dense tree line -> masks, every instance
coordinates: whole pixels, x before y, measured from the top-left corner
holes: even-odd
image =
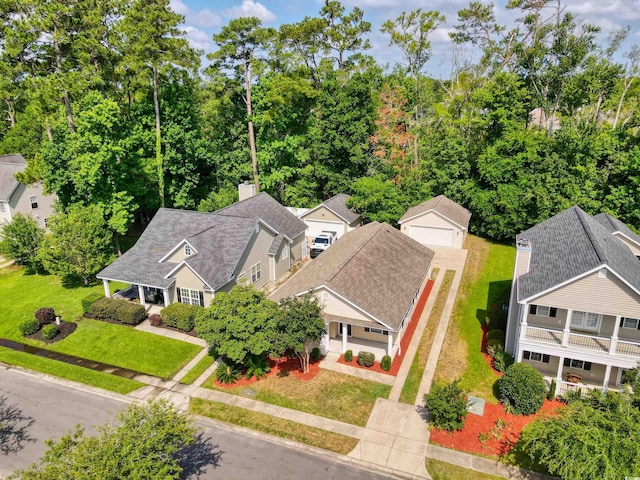
[[[429,36],[445,19],[439,12],[416,10],[385,22],[381,30],[402,53],[402,62],[385,70],[372,59],[368,37],[371,27],[358,7],[348,12],[338,1],[326,1],[318,15],[274,29],[263,26],[258,18],[233,19],[213,38],[219,48],[213,52],[199,52],[189,46],[179,26],[185,19],[171,11],[168,0],[12,0],[0,6],[0,95],[3,120],[0,124],[0,153],[21,152],[30,162],[24,181],[43,180],[46,188],[59,194],[62,211],[74,205],[97,206],[114,238],[124,234],[136,215],[145,220],[159,206],[211,210],[233,201],[236,183],[249,179],[286,205],[308,207],[336,193],[349,192],[366,219],[396,222],[406,208],[436,194],[445,194],[472,210],[474,232],[503,240],[575,203],[592,213],[607,211],[636,227],[640,225],[640,150],[638,145],[639,49],[627,51],[624,65],[611,60],[629,31],[621,30],[600,43],[597,27],[581,24],[555,0],[532,1],[510,0],[507,6],[520,14],[515,25],[498,24],[491,4],[473,2],[459,12],[451,38],[456,45],[477,47],[483,54],[476,64],[457,67],[449,80],[434,80],[424,68],[432,53]],[[200,69],[199,58],[205,53],[211,63]]]

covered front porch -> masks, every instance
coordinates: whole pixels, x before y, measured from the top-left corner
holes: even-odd
[[[104,290],[106,298],[118,298],[140,303],[142,305],[146,307],[158,306],[165,307],[170,304],[170,295],[169,288],[164,288],[138,284],[130,284],[127,288],[118,291],[112,295],[110,294],[109,280],[103,279]]]
[[[372,352],[378,361],[385,355],[393,356],[398,352],[399,346],[395,332],[385,329],[381,325],[366,321],[333,315],[324,314],[327,330],[322,342],[323,353],[331,352],[344,353],[351,349],[355,357],[361,351]]]

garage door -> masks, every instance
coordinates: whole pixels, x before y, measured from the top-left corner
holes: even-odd
[[[423,244],[439,246],[446,246],[453,247],[453,242],[454,233],[453,229],[440,228],[416,226],[411,226],[409,231],[410,237]]]
[[[317,236],[320,232],[325,231],[329,231],[336,232],[338,238],[343,235],[344,231],[344,224],[340,222],[334,222],[311,220],[305,220],[307,227],[306,237],[313,237]]]

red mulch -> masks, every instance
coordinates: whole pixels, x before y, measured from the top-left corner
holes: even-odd
[[[296,357],[284,357],[277,359],[268,359],[271,369],[266,378],[276,375],[281,376],[287,376],[292,373],[297,378],[303,380],[309,380],[314,378],[320,371],[319,365],[322,360],[322,356],[317,362],[310,361],[309,372],[305,374],[300,370],[300,360]],[[223,384],[214,379],[213,383],[215,387],[226,388],[231,388],[241,386],[248,386],[261,380],[254,377],[247,379],[243,375],[239,380],[232,384]]]
[[[373,367],[365,367],[358,364],[355,356],[351,362],[344,361],[344,354],[340,355],[338,362],[347,365],[389,375],[396,376],[399,370],[418,323],[435,282],[432,280],[428,280],[416,305],[413,312],[409,323],[407,326],[400,343],[400,350],[401,354],[396,356],[392,361],[392,365],[389,371],[384,371],[381,367],[379,362],[374,362]]]
[[[431,430],[430,441],[439,445],[461,451],[489,455],[502,455],[510,451],[518,441],[522,429],[533,421],[542,416],[552,415],[558,409],[566,405],[558,400],[549,401],[546,399],[541,409],[536,415],[518,416],[506,413],[501,404],[485,404],[483,417],[471,413],[467,415],[463,429],[452,433],[434,428]],[[495,425],[498,419],[504,420],[507,424],[502,430]],[[488,438],[481,442],[479,437],[482,433]]]

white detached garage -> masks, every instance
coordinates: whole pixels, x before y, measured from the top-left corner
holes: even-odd
[[[444,196],[440,195],[420,204],[410,208],[398,222],[402,232],[424,245],[462,248],[467,234],[471,213],[465,208]]]

